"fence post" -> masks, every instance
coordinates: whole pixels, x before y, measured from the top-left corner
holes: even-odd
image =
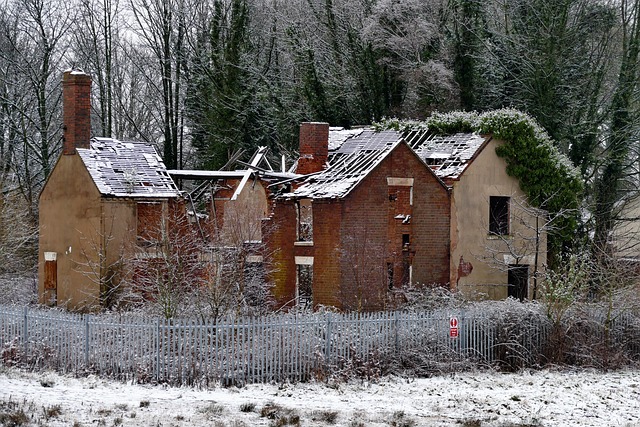
[[[460,320],[459,331],[461,342],[460,351],[461,357],[462,361],[468,355],[469,351],[469,328],[468,323],[466,319],[464,309],[461,309],[460,314]]]
[[[159,318],[156,322],[156,353],[155,374],[155,378],[157,382],[160,380],[160,325],[160,321]]]
[[[85,333],[85,338],[84,355],[85,369],[88,369],[89,363],[89,356],[90,340],[90,336],[89,315],[87,314],[84,315]]]
[[[332,325],[331,318],[331,314],[329,311],[327,314],[326,341],[325,346],[325,365],[328,370],[329,366],[330,358],[331,342],[331,333],[332,333],[331,329]]]
[[[28,317],[28,307],[26,306],[24,307],[23,326],[23,339],[24,357],[26,361],[28,358],[29,344]]]
[[[395,353],[397,354],[399,346],[399,327],[398,310],[394,311],[394,320],[395,338],[394,342],[395,348]]]

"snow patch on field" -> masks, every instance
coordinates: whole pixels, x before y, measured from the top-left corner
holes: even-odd
[[[51,373],[32,373],[0,367],[0,415],[22,409],[30,420],[28,425],[67,426],[111,425],[134,426],[190,426],[194,425],[245,426],[294,425],[297,419],[303,426],[389,426],[393,425],[420,426],[480,425],[485,426],[640,426],[640,378],[634,370],[603,373],[592,371],[541,371],[506,374],[484,371],[418,379],[387,377],[375,382],[353,381],[349,383],[328,384],[312,382],[292,385],[254,384],[239,388],[213,388],[207,390],[119,383],[94,377],[74,378]]]

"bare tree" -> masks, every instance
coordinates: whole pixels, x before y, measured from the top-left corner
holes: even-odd
[[[184,68],[188,57],[186,41],[188,6],[187,0],[174,0],[170,1],[156,0],[131,0],[129,6],[134,19],[132,29],[152,55],[154,66],[153,74],[147,76],[146,84],[156,89],[161,101],[161,124],[163,131],[163,155],[164,161],[168,168],[173,169],[178,167],[179,152],[179,144],[181,135],[184,94]],[[161,84],[157,85],[157,78]],[[145,107],[152,108],[151,104]]]
[[[532,203],[523,196],[511,196],[508,213],[510,225],[508,233],[495,233],[485,224],[487,232],[492,238],[485,247],[485,254],[480,256],[495,268],[502,271],[507,271],[510,264],[518,265],[532,261],[533,269],[531,275],[533,282],[532,299],[538,299],[540,283],[545,275],[547,254],[547,236],[558,230],[558,222],[563,218],[576,215],[573,210],[563,209],[558,212],[551,214],[544,209],[534,206],[538,203]],[[545,201],[539,205],[545,207]],[[505,261],[505,255],[510,261]]]
[[[262,241],[263,226],[261,221],[266,214],[251,199],[241,198],[235,201],[226,202],[222,222],[208,221],[210,233],[205,238],[202,250],[206,260],[204,282],[194,295],[194,305],[202,316],[217,319],[226,314],[254,314],[263,312],[271,307],[272,301],[270,286],[266,281],[270,266],[270,254]]]
[[[458,103],[452,70],[449,66],[444,45],[442,26],[440,18],[446,6],[446,2],[436,0],[427,2],[416,0],[398,2],[391,0],[383,0],[376,3],[363,30],[364,37],[377,49],[384,53],[381,60],[399,75],[406,88],[404,93],[403,114],[415,118],[423,117],[436,106],[445,109],[451,109]]]
[[[80,0],[78,18],[75,23],[74,33],[75,55],[75,60],[78,65],[83,67],[85,71],[91,74],[98,90],[92,98],[98,102],[98,107],[94,108],[99,119],[101,136],[111,137],[114,129],[114,93],[116,85],[115,73],[120,65],[118,60],[121,55],[119,46],[123,20],[120,15],[124,12],[119,0]]]
[[[114,231],[117,227],[117,221],[114,215],[102,221],[101,230],[93,230],[87,235],[81,237],[80,260],[76,261],[76,270],[82,273],[87,281],[98,289],[99,294],[96,307],[86,307],[91,310],[126,310],[136,303],[138,295],[134,294],[128,284],[132,274],[131,264],[127,262],[128,250],[132,247],[128,242],[116,239]],[[135,230],[126,230],[128,235],[135,234]]]
[[[265,280],[268,259],[259,240],[252,240],[253,234],[244,235],[249,230],[255,232],[255,227],[247,225],[247,216],[226,216],[225,232],[210,236],[206,231],[206,226],[196,226],[196,215],[185,212],[183,205],[169,206],[168,215],[162,215],[157,224],[147,224],[142,230],[138,230],[138,240],[134,247],[125,249],[123,265],[117,264],[121,277],[127,279],[127,289],[116,288],[126,298],[125,303],[141,306],[167,318],[196,314],[204,319],[210,318],[216,320],[228,314],[248,314],[262,312],[270,306],[270,289]],[[252,211],[238,208],[238,213],[253,215]]]
[[[16,8],[12,11],[23,25],[23,48],[26,48],[16,62],[17,69],[23,72],[19,75],[26,76],[29,83],[29,88],[36,102],[36,110],[29,120],[37,132],[37,139],[32,142],[27,138],[27,143],[30,150],[42,167],[44,176],[48,176],[57,147],[59,143],[55,136],[59,126],[56,121],[59,101],[59,81],[62,52],[67,42],[67,33],[69,29],[72,16],[66,8],[64,3],[51,3],[40,0],[31,0],[24,2],[16,3]],[[18,8],[17,4],[22,4],[22,8]]]
[[[0,180],[0,274],[30,271],[36,263],[35,252],[37,245],[37,228],[29,218],[29,207],[16,188],[12,188],[10,179]]]

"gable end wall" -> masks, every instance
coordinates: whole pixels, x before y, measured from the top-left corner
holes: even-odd
[[[400,144],[344,199],[340,224],[340,263],[342,274],[338,296],[344,308],[364,311],[384,309],[387,303],[388,291],[387,263],[398,263],[402,256],[401,233],[410,233],[413,283],[445,285],[449,279],[449,245],[450,201],[448,191],[405,144]],[[390,233],[389,221],[393,207],[389,199],[388,177],[401,178],[414,178],[412,217],[408,228],[397,228],[396,233]],[[318,245],[314,229],[314,244]]]

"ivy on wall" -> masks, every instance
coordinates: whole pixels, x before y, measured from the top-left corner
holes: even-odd
[[[506,160],[508,174],[518,179],[521,188],[528,198],[531,205],[547,210],[554,221],[549,237],[549,249],[553,254],[557,254],[572,241],[576,230],[583,185],[579,172],[575,169],[570,160],[557,149],[545,131],[529,115],[513,109],[502,109],[483,113],[465,112],[436,113],[423,122],[388,119],[376,125],[377,129],[394,129],[404,133],[416,129],[427,129],[435,135],[448,135],[463,132],[475,132],[481,134],[492,134],[494,138],[506,143],[496,148],[496,154]]]

